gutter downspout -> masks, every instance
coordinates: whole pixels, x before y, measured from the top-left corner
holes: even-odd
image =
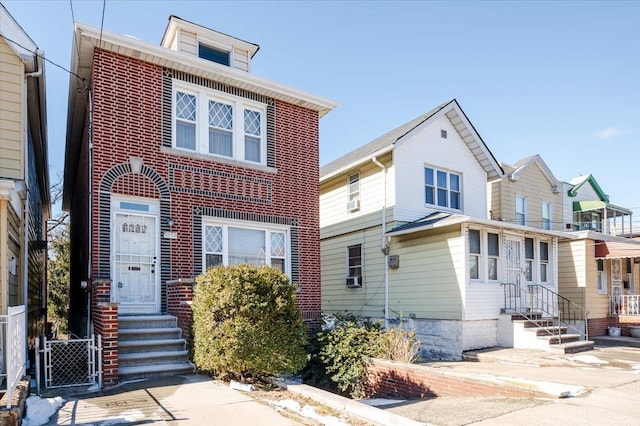
[[[92,274],[92,259],[93,254],[92,245],[93,237],[92,233],[93,215],[93,178],[92,174],[93,170],[93,91],[89,86],[88,91],[89,115],[88,138],[88,184],[89,188],[88,199],[88,242],[88,255],[87,276],[88,282],[92,284],[87,289],[87,337],[91,336],[93,331],[92,314],[91,310],[92,306],[92,293],[93,289]]]
[[[371,161],[382,169],[383,181],[383,203],[382,212],[381,235],[381,250],[384,255],[384,283],[385,295],[384,310],[385,328],[388,329],[389,323],[389,291],[388,268],[389,244],[388,239],[386,236],[386,222],[387,194],[386,167],[374,156]]]

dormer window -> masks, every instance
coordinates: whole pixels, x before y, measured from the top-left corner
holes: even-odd
[[[199,43],[198,56],[201,58],[217,63],[227,66],[231,65],[230,64],[230,52],[226,51]]]

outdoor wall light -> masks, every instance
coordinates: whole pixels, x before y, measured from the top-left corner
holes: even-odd
[[[167,219],[167,223],[170,228],[174,226],[175,222],[173,218],[170,217]]]

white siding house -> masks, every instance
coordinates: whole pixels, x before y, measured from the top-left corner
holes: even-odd
[[[557,291],[557,243],[560,232],[488,219],[487,183],[502,179],[503,170],[472,125],[456,100],[451,100],[322,167],[320,173],[320,197],[322,300],[322,311],[338,313],[344,311],[385,320],[390,325],[396,324],[414,329],[423,343],[422,357],[430,359],[459,359],[465,350],[496,346],[500,343],[498,323],[502,311],[506,310],[505,286],[522,284]]]

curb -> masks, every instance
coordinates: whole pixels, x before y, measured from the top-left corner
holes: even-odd
[[[274,381],[273,383],[291,392],[313,400],[333,409],[346,412],[375,424],[385,426],[429,426],[429,423],[423,423],[374,407],[308,385],[300,384],[293,384],[280,381]]]

